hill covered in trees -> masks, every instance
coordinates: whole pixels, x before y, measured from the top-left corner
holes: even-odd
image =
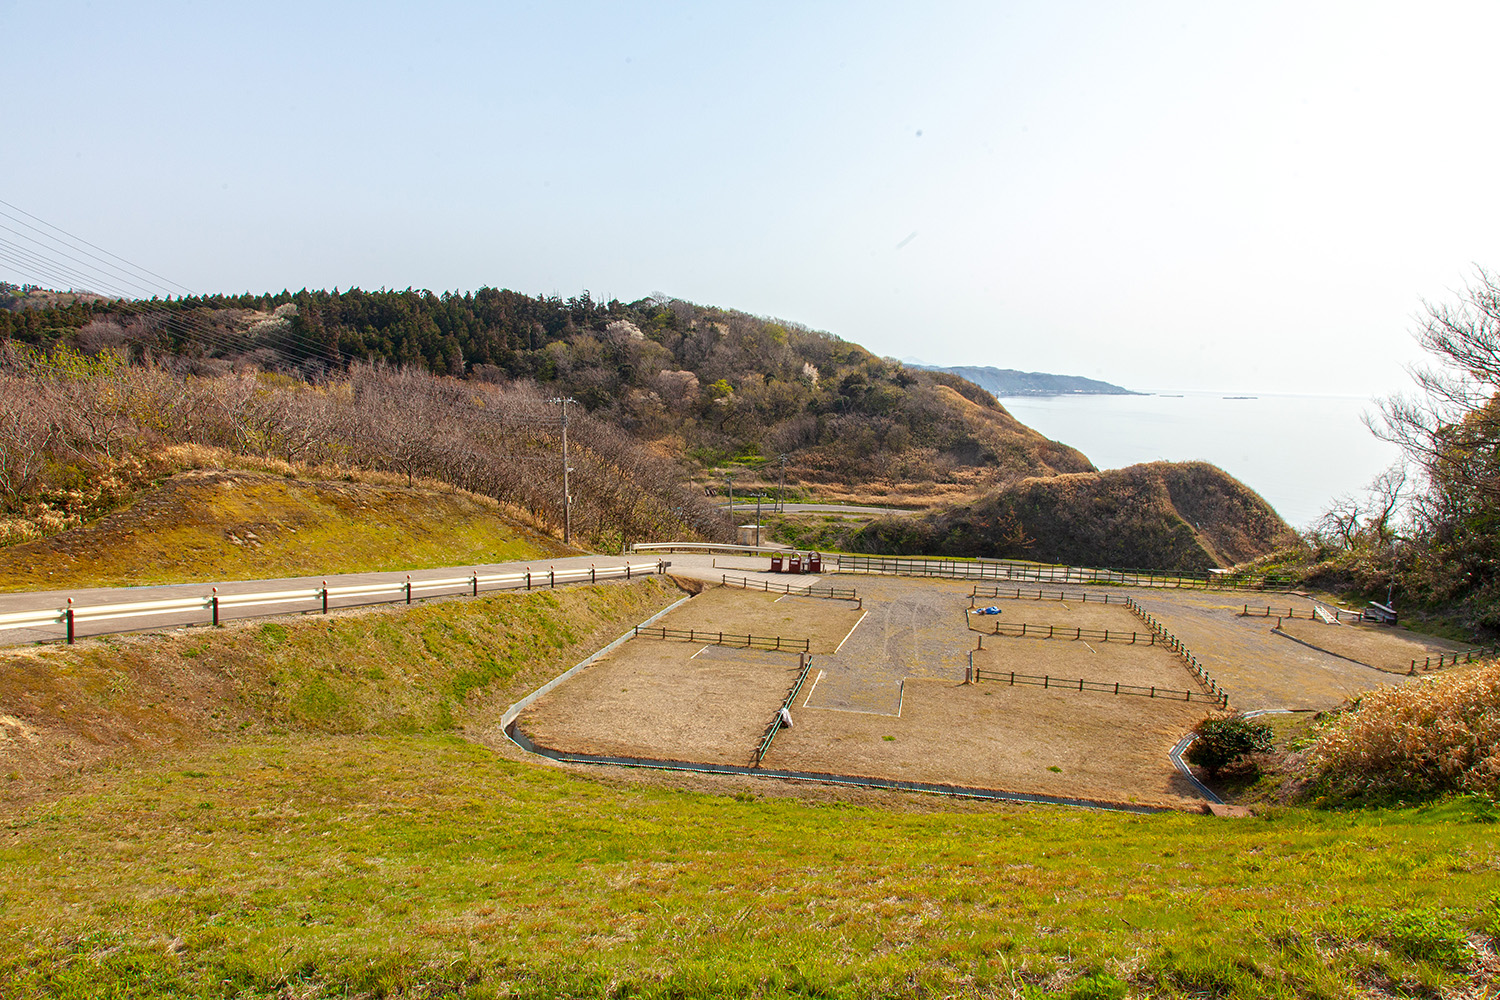
[[[570,396],[594,417],[682,459],[697,473],[732,464],[750,480],[770,456],[789,455],[789,482],[813,485],[882,483],[915,494],[970,494],[1019,477],[1091,470],[1087,457],[1016,422],[989,393],[950,373],[913,370],[832,335],[791,323],[659,297],[629,303],[596,301],[587,293],[566,300],[483,287],[474,293],[339,290],[125,302],[64,295],[49,303],[35,290],[0,313],[0,339],[45,349],[60,342],[88,353],[117,348],[138,356],[170,357],[180,369],[206,376],[257,368],[315,381],[358,361],[425,370],[432,374],[496,385],[536,385],[548,396]]]

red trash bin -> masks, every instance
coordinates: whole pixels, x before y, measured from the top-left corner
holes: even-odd
[[[776,573],[783,573],[783,557],[778,555],[771,557],[771,572]]]
[[[787,571],[792,574],[798,574],[802,573],[802,556],[791,556],[789,562],[789,567]]]
[[[808,573],[821,573],[821,555],[818,553],[813,553],[808,556],[807,569]]]

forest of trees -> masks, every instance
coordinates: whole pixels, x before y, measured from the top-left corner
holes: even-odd
[[[498,385],[530,384],[577,400],[590,414],[705,469],[731,458],[790,453],[796,473],[807,479],[942,481],[978,474],[981,485],[1037,474],[1091,469],[1085,457],[1012,421],[989,393],[948,373],[913,371],[828,334],[791,324],[659,297],[629,303],[596,301],[586,292],[569,300],[484,288],[474,293],[436,295],[427,291],[326,291],[134,301],[29,295],[0,310],[0,340],[45,350],[60,343],[88,354],[115,348],[133,360],[170,354],[187,373],[219,375],[253,368],[315,381],[361,361]],[[984,412],[979,421],[955,404],[954,392]]]

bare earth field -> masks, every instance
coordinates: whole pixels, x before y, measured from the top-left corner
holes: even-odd
[[[670,628],[810,640],[812,653],[830,653],[841,643],[862,614],[854,602],[791,596],[780,594],[748,591],[730,587],[711,587],[676,609],[655,624]]]
[[[1055,678],[1199,692],[1203,690],[1196,679],[1179,658],[1164,647],[1113,641],[1106,643],[1084,640],[985,636],[983,649],[974,653],[973,664],[985,670]]]
[[[814,670],[794,708],[794,727],[778,733],[764,767],[982,787],[1053,796],[1183,807],[1199,800],[1168,759],[1169,748],[1206,713],[1203,704],[962,682],[980,636],[964,625],[970,583],[862,576],[856,580],[866,611],[852,613],[847,602],[781,597],[731,588],[711,588],[660,620],[667,627],[815,636]],[[763,731],[796,676],[797,656],[639,639],[598,661],[533,705],[520,719],[523,730],[542,746],[570,752],[718,763],[748,764]],[[975,662],[996,669],[1179,689],[1191,687],[1191,676],[1165,648],[1140,643],[988,638]],[[1054,602],[1044,606],[1055,624],[1126,631],[1140,621],[1122,606]]]
[[[1419,671],[1426,659],[1469,648],[1463,645],[1412,632],[1404,628],[1367,624],[1347,624],[1331,625],[1317,621],[1283,620],[1280,631],[1284,634],[1314,647],[1383,671],[1407,674],[1414,660]]]
[[[1230,592],[1172,592],[1132,591],[1133,596],[1150,613],[1180,638],[1229,695],[1231,708],[1238,711],[1272,708],[1323,710],[1339,706],[1345,699],[1402,678],[1274,635],[1276,618],[1242,617],[1243,598]],[[1314,603],[1305,599],[1279,594],[1257,597],[1261,605],[1298,607],[1299,613],[1309,613]]]
[[[763,733],[799,673],[799,655],[635,639],[595,663],[532,705],[519,719],[520,726],[533,741],[550,748],[575,753],[745,765],[751,763]]]
[[[1168,759],[1170,747],[1204,715],[1203,705],[992,684],[966,685],[959,681],[908,679],[898,717],[802,707],[794,713],[795,727],[778,734],[764,763],[769,767],[964,785],[1038,794],[1186,808],[1201,800]]]
[[[856,587],[865,605],[712,587],[661,620],[668,627],[812,639],[813,670],[793,708],[794,728],[780,730],[763,765],[770,768],[982,787],[1061,797],[1184,807],[1201,800],[1171,764],[1168,750],[1211,710],[1203,702],[996,683],[963,684],[970,663],[990,671],[1199,693],[1205,691],[1176,655],[1147,641],[1142,621],[1119,601],[1130,594],[1188,646],[1229,695],[1231,708],[1325,709],[1382,684],[1401,681],[1411,659],[1454,646],[1403,632],[1286,619],[1277,635],[1274,618],[1246,617],[1240,594],[1125,589],[1082,599],[978,598],[977,605],[1001,607],[999,617],[969,614],[971,582],[921,578],[832,575],[818,582]],[[561,686],[522,715],[522,727],[539,744],[564,751],[745,765],[797,673],[797,656],[637,639]],[[1055,638],[994,635],[983,631],[997,621],[1053,629]],[[1261,603],[1309,614],[1316,602],[1293,595],[1267,595]],[[1110,631],[1111,641],[1067,637],[1072,629]]]

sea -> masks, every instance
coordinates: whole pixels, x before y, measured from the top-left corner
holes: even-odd
[[[1293,528],[1306,529],[1341,495],[1359,493],[1375,476],[1401,457],[1398,448],[1375,437],[1362,422],[1362,414],[1379,415],[1374,397],[1212,392],[1162,389],[1139,395],[1078,395],[1006,397],[1000,401],[1018,419],[1048,437],[1079,449],[1100,469],[1118,468],[1142,462],[1203,460],[1221,468],[1261,495]]]

